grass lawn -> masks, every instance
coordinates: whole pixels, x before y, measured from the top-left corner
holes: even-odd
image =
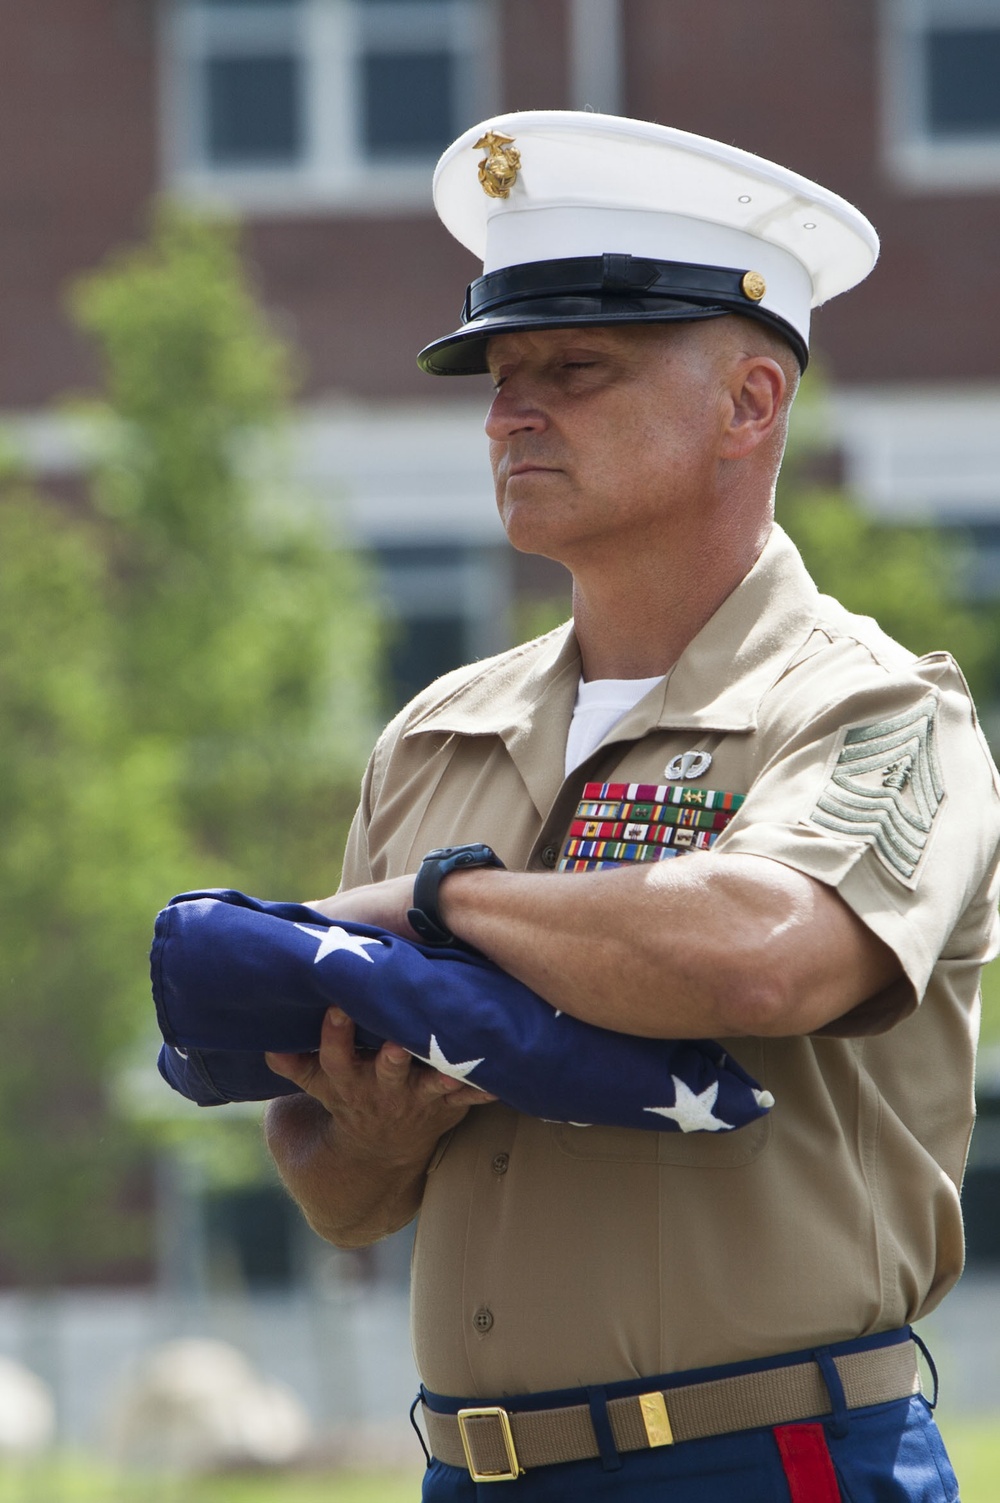
[[[962,1503],[995,1503],[1000,1496],[1000,1416],[967,1420],[943,1416],[938,1420],[959,1481]]]
[[[321,1475],[286,1474],[190,1479],[118,1474],[88,1459],[65,1458],[29,1467],[0,1466],[0,1503],[419,1503],[420,1474],[334,1472]],[[1000,1416],[970,1420],[944,1417],[941,1426],[960,1482],[962,1503],[996,1503],[1000,1495]]]
[[[982,997],[983,1001],[982,1020],[982,1044],[1000,1046],[1000,959],[992,962],[984,968],[982,979]]]
[[[309,1475],[282,1474],[191,1479],[140,1474],[123,1475],[88,1459],[63,1459],[32,1466],[0,1466],[0,1503],[419,1503],[420,1473],[359,1473],[339,1472]]]

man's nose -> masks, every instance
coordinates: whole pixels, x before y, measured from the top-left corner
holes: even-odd
[[[528,384],[509,377],[496,393],[486,418],[485,431],[491,441],[506,441],[519,432],[538,432],[544,429],[548,421],[543,409],[534,398]]]

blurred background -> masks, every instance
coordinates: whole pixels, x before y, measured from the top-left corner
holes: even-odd
[[[262,1151],[256,1110],[191,1108],[159,1082],[145,957],[155,913],[175,891],[223,884],[278,899],[333,891],[366,752],[385,717],[437,674],[553,625],[568,612],[567,580],[558,566],[507,551],[495,514],[482,429],[489,382],[422,377],[414,353],[457,323],[465,284],[480,270],[432,216],[429,177],[438,152],[462,129],[500,108],[595,108],[677,125],[777,159],[858,203],[882,234],[883,258],[868,282],[815,317],[814,363],[800,396],[779,511],[821,584],[917,650],[952,649],[972,682],[995,753],[1000,732],[1000,0],[489,0],[38,0],[0,7],[0,1340],[0,1499],[251,1498],[413,1498],[421,1456],[404,1418],[416,1384],[407,1345],[407,1233],[362,1253],[339,1253],[312,1237],[277,1187]],[[969,1500],[995,1498],[1000,1462],[1000,975],[987,974],[979,1115],[965,1191],[970,1266],[957,1291],[925,1324],[943,1379],[942,1418]]]

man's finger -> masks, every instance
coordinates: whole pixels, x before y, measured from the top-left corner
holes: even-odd
[[[421,1074],[427,1094],[431,1096],[442,1096],[461,1104],[487,1104],[498,1099],[495,1095],[484,1091],[471,1083],[442,1073],[436,1070],[424,1070]]]
[[[340,1075],[353,1068],[355,1061],[355,1026],[349,1016],[338,1007],[332,1007],[327,1010],[322,1023],[319,1053],[319,1063],[324,1072],[330,1075]]]
[[[289,1079],[305,1090],[319,1067],[315,1053],[294,1053],[266,1052],[264,1057],[268,1068],[278,1075]]]
[[[401,1046],[392,1042],[386,1042],[375,1057],[375,1071],[377,1079],[382,1083],[390,1085],[400,1084],[408,1078],[412,1063],[412,1056]]]
[[[447,1098],[451,1104],[464,1107],[471,1107],[491,1104],[496,1102],[499,1098],[492,1094],[466,1084],[458,1083],[458,1089],[453,1092],[447,1093]]]

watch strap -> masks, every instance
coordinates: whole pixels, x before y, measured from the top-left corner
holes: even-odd
[[[408,911],[407,917],[411,926],[424,944],[442,947],[470,948],[450,931],[440,913],[438,903],[440,884],[452,871],[482,867],[504,868],[504,864],[490,846],[482,842],[436,849],[426,854],[414,880],[413,905]]]

